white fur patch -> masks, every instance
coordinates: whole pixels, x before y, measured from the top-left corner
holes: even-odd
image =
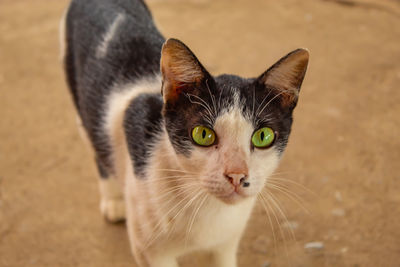
[[[234,205],[226,204],[212,197],[208,202],[200,211],[197,217],[197,221],[193,231],[193,239],[196,240],[197,249],[207,249],[226,243],[233,242],[238,242],[249,218],[253,206],[255,202],[255,198],[250,197],[245,200]]]
[[[141,79],[137,82],[124,85],[123,87],[118,89],[114,88],[111,90],[111,94],[108,98],[108,109],[106,113],[105,122],[105,127],[108,133],[112,136],[112,130],[116,127],[122,127],[122,125],[115,125],[116,118],[123,116],[126,109],[131,101],[136,97],[141,94],[146,93],[160,93],[161,87],[161,77],[157,75],[155,76]],[[114,87],[119,87],[118,85]]]
[[[145,78],[133,83],[124,85],[122,88],[114,88],[111,90],[111,94],[108,98],[108,107],[104,121],[104,128],[110,139],[112,144],[114,167],[118,180],[123,184],[126,168],[126,163],[130,161],[125,140],[125,135],[123,129],[123,120],[125,112],[130,102],[137,96],[143,93],[159,93],[161,89],[161,77],[157,75],[156,76]]]
[[[96,57],[98,58],[102,58],[106,56],[108,48],[110,42],[113,38],[118,28],[125,18],[125,15],[120,13],[117,16],[110,26],[108,30],[105,34],[102,42],[97,48],[96,53]]]
[[[226,112],[218,117],[215,123],[214,129],[218,136],[219,140],[228,146],[236,145],[237,146],[243,147],[243,150],[249,151],[245,154],[250,154],[249,146],[249,142],[251,135],[254,130],[252,124],[242,116],[241,109],[237,108],[239,100],[235,96],[235,106],[233,109]]]
[[[180,165],[186,169],[200,174],[202,187],[203,185],[209,193],[228,202],[233,203],[237,200],[229,198],[233,190],[232,184],[226,179],[225,175],[230,174],[247,175],[246,181],[250,185],[245,187],[242,186],[237,188],[240,195],[248,197],[254,197],[263,190],[264,185],[267,179],[277,167],[280,158],[279,153],[274,146],[267,149],[263,149],[251,148],[251,141],[252,135],[255,130],[252,123],[243,115],[239,105],[234,105],[217,117],[216,121],[214,125],[214,130],[217,136],[217,145],[211,148],[195,147],[190,158],[180,157]]]

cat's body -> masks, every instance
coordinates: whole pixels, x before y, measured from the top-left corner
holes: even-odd
[[[211,76],[188,48],[179,41],[171,39],[166,42],[154,25],[149,11],[141,0],[73,0],[65,18],[65,65],[68,83],[84,129],[95,151],[100,177],[101,209],[106,218],[112,221],[126,218],[132,250],[136,260],[140,266],[177,266],[176,258],[189,251],[201,249],[213,251],[218,266],[235,266],[237,247],[257,196],[262,189],[266,179],[276,167],[287,142],[292,121],[292,113],[308,61],[308,53],[304,50],[297,50],[285,57],[257,79],[245,79],[231,75]],[[270,133],[272,140],[263,148],[259,147],[255,136],[265,143],[265,133]],[[194,134],[196,129],[200,129],[199,135]],[[258,129],[264,129],[259,137]]]

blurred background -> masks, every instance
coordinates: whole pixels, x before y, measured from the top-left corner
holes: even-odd
[[[279,179],[279,188],[267,188],[276,200],[268,203],[257,205],[242,240],[238,256],[240,266],[360,266],[400,266],[400,1],[394,0],[187,0],[151,0],[148,4],[163,34],[183,40],[213,74],[231,73],[253,78],[259,75],[282,56],[299,46],[310,49],[310,63],[294,116],[293,131],[283,161],[274,177]],[[124,224],[114,225],[106,223],[100,215],[96,168],[91,153],[80,139],[75,123],[75,111],[65,83],[59,58],[58,29],[59,20],[68,4],[66,0],[0,0],[0,266],[134,266]],[[195,254],[182,259],[182,266],[209,266],[209,254]]]

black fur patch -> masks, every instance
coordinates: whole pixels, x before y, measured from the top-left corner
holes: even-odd
[[[283,109],[280,104],[280,99],[274,90],[267,88],[256,79],[245,79],[237,76],[224,74],[215,78],[209,77],[202,85],[195,88],[191,88],[181,95],[176,103],[164,105],[164,114],[166,127],[171,141],[176,151],[185,155],[189,156],[191,151],[194,147],[190,135],[191,129],[197,125],[204,125],[213,128],[216,119],[220,114],[229,109],[234,105],[235,95],[239,95],[239,102],[242,113],[248,120],[252,122],[255,129],[257,129],[268,126],[276,132],[277,136],[274,144],[281,153],[287,145],[288,137],[290,133],[292,121],[292,109]],[[209,106],[206,108],[199,103],[204,104],[202,100]]]
[[[141,94],[131,102],[126,112],[124,120],[124,125],[128,149],[133,163],[135,175],[139,177],[144,177],[145,172],[145,168],[149,154],[153,149],[157,149],[157,144],[160,138],[163,134],[163,121],[161,113],[163,103],[161,95],[147,94]]]
[[[103,178],[114,172],[110,157],[111,145],[103,127],[107,98],[116,85],[122,85],[135,82],[136,80],[159,72],[160,53],[164,38],[155,27],[149,10],[141,0],[72,0],[66,18],[66,40],[67,44],[65,62],[65,67],[68,84],[76,107],[96,152],[98,165]],[[97,49],[104,40],[105,35],[118,16],[122,16],[120,24],[108,45],[106,55],[100,58],[96,55]]]

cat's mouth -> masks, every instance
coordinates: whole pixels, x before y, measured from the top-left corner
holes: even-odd
[[[239,202],[247,197],[240,189],[238,190],[235,188],[233,188],[231,192],[225,195],[219,197],[222,201],[228,204],[235,204]]]

